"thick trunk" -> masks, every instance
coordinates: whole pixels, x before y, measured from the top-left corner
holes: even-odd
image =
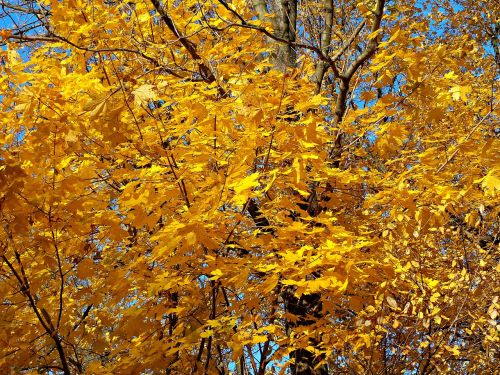
[[[296,320],[286,322],[288,330],[297,327],[309,326],[322,317],[322,310],[321,295],[318,293],[303,295],[299,298],[295,297],[291,290],[285,290],[282,295],[287,313],[297,316]],[[317,367],[322,358],[317,358],[313,353],[305,349],[298,349],[291,352],[290,356],[295,360],[291,367],[291,375],[328,375],[328,369],[326,365]],[[319,343],[310,341],[310,345],[314,347]]]
[[[269,3],[264,0],[253,0],[253,6],[261,19],[272,23],[275,36],[284,42],[278,44],[270,56],[275,69],[282,71],[295,66],[297,57],[294,46],[296,42],[297,0],[273,0]],[[339,127],[345,114],[351,79],[356,72],[374,53],[378,44],[378,38],[369,40],[360,54],[348,65],[341,72],[335,63],[338,59],[355,40],[367,22],[363,21],[358,26],[339,51],[332,57],[328,65],[326,60],[321,60],[316,67],[313,79],[316,84],[316,93],[320,92],[324,76],[327,70],[331,68],[338,83],[338,91],[335,105],[333,122],[335,127]],[[281,294],[287,313],[294,315],[294,319],[289,319],[286,323],[288,331],[309,326],[322,317],[321,293],[317,293],[296,297],[292,288],[282,287]],[[294,361],[290,368],[292,375],[303,375],[307,374],[320,375],[329,374],[327,365],[318,366],[321,360],[311,351],[301,348],[291,352],[290,356]],[[324,56],[329,56],[334,12],[332,0],[323,0],[323,18],[324,22],[321,33],[319,51]],[[339,168],[342,148],[342,132],[338,130],[334,141],[329,151],[329,157],[332,167]],[[269,222],[261,213],[256,203],[251,200],[248,211],[259,228],[268,228]],[[371,33],[379,29],[386,0],[377,0],[371,22]],[[308,209],[309,214],[313,216],[320,211]],[[309,340],[309,346],[315,347],[319,343]],[[275,14],[273,18],[266,18],[267,12]]]
[[[274,34],[278,37],[288,41],[290,43],[295,43],[296,39],[297,2],[296,0],[274,0],[273,6],[275,13]],[[277,69],[284,71],[287,67],[295,67],[297,55],[295,50],[290,44],[280,43],[277,47],[273,56],[273,62]]]
[[[272,0],[270,6],[263,0],[253,0],[253,6],[263,21],[269,8],[275,15],[271,20],[274,28],[274,35],[289,43],[279,43],[271,56],[275,69],[283,71],[296,65],[297,54],[292,44],[296,42],[297,0]],[[295,315],[296,319],[285,322],[290,331],[295,327],[311,325],[322,316],[321,294],[317,293],[302,296],[298,298],[294,296],[292,289],[283,286],[281,295],[288,313]],[[313,353],[305,349],[296,349],[289,354],[295,361],[290,368],[292,375],[324,375],[328,373],[327,366],[321,366],[315,370],[320,360]],[[249,212],[258,227],[265,228],[269,225],[269,221],[262,215],[255,202],[251,201],[248,207]],[[322,37],[322,44],[327,51],[331,36],[331,19],[327,20],[330,26],[325,29],[325,33]],[[331,0],[325,0],[328,11],[331,17],[333,4]],[[310,345],[314,347],[317,343],[310,341]],[[269,228],[267,233],[274,233]]]
[[[328,55],[331,42],[332,33],[333,17],[333,0],[324,0],[323,5],[324,23],[320,41],[320,49],[322,53],[326,56]],[[323,80],[326,71],[328,67],[326,62],[322,60],[319,60],[316,67],[315,74],[313,78],[316,84],[316,94],[320,93]]]

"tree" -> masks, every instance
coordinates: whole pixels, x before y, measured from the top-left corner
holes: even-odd
[[[500,171],[498,167],[498,9],[487,2],[350,0],[336,1],[257,0],[160,2],[0,0],[2,24],[0,150],[0,301],[0,368],[2,373],[225,374],[305,374],[494,373],[499,354],[499,209]]]

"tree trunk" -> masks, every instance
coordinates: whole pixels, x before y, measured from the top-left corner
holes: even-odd
[[[275,26],[274,34],[278,37],[286,40],[290,43],[295,43],[296,39],[297,2],[296,0],[273,0],[273,6],[275,13]],[[296,63],[297,54],[295,50],[290,44],[280,43],[277,47],[273,56],[273,62],[277,69],[283,71],[290,67],[294,67]]]
[[[253,0],[253,5],[262,20],[266,20],[265,15],[269,10],[274,13],[274,17],[271,21],[273,25],[275,35],[289,43],[279,43],[271,56],[271,60],[277,70],[284,71],[288,68],[292,68],[296,65],[297,54],[293,45],[296,41],[297,0],[272,0],[272,4],[266,4],[265,0]],[[304,295],[299,298],[295,297],[292,289],[288,287],[283,287],[281,294],[287,312],[296,316],[295,320],[286,322],[287,330],[295,327],[311,325],[315,320],[320,318],[322,314],[321,294],[317,293]],[[315,369],[320,360],[311,352],[302,348],[292,351],[290,355],[295,361],[290,367],[292,375],[328,375],[327,365]],[[253,201],[249,208],[249,212],[258,226],[269,222],[261,216],[260,212]],[[331,19],[326,21],[330,24],[330,32],[327,31],[322,40],[326,50],[330,42],[331,34]],[[332,16],[332,0],[326,0],[326,6]],[[316,342],[309,342],[312,347],[317,346]],[[324,73],[321,74],[321,80]]]

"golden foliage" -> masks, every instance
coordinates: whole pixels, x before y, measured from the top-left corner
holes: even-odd
[[[272,17],[259,18],[247,1],[123,2],[119,1],[41,0],[29,8],[45,20],[35,33],[0,32],[5,48],[1,53],[0,182],[0,373],[84,373],[93,374],[188,373],[276,374],[288,367],[300,374],[293,358],[312,356],[317,370],[333,373],[493,373],[499,353],[499,193],[500,187],[497,84],[498,66],[481,35],[481,24],[492,17],[487,12],[473,17],[473,7],[456,7],[443,0],[425,10],[411,0],[383,6],[383,1],[344,1],[334,7],[334,20],[344,17],[345,25],[335,27],[325,56],[336,57],[317,82],[321,46],[314,47],[323,5],[312,1],[299,2],[295,67],[276,69]],[[373,44],[373,52],[342,81],[361,54],[355,46],[368,50]],[[343,81],[348,82],[343,112],[335,113]],[[386,9],[380,28],[376,27],[376,2]],[[352,34],[360,21],[368,25]]]

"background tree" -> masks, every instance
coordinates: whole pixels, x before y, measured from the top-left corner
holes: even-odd
[[[305,374],[494,373],[499,351],[499,205],[500,175],[498,155],[498,6],[460,1],[269,1],[80,1],[1,1],[1,51],[0,248],[0,371],[7,373],[83,373],[256,374],[279,373]]]

